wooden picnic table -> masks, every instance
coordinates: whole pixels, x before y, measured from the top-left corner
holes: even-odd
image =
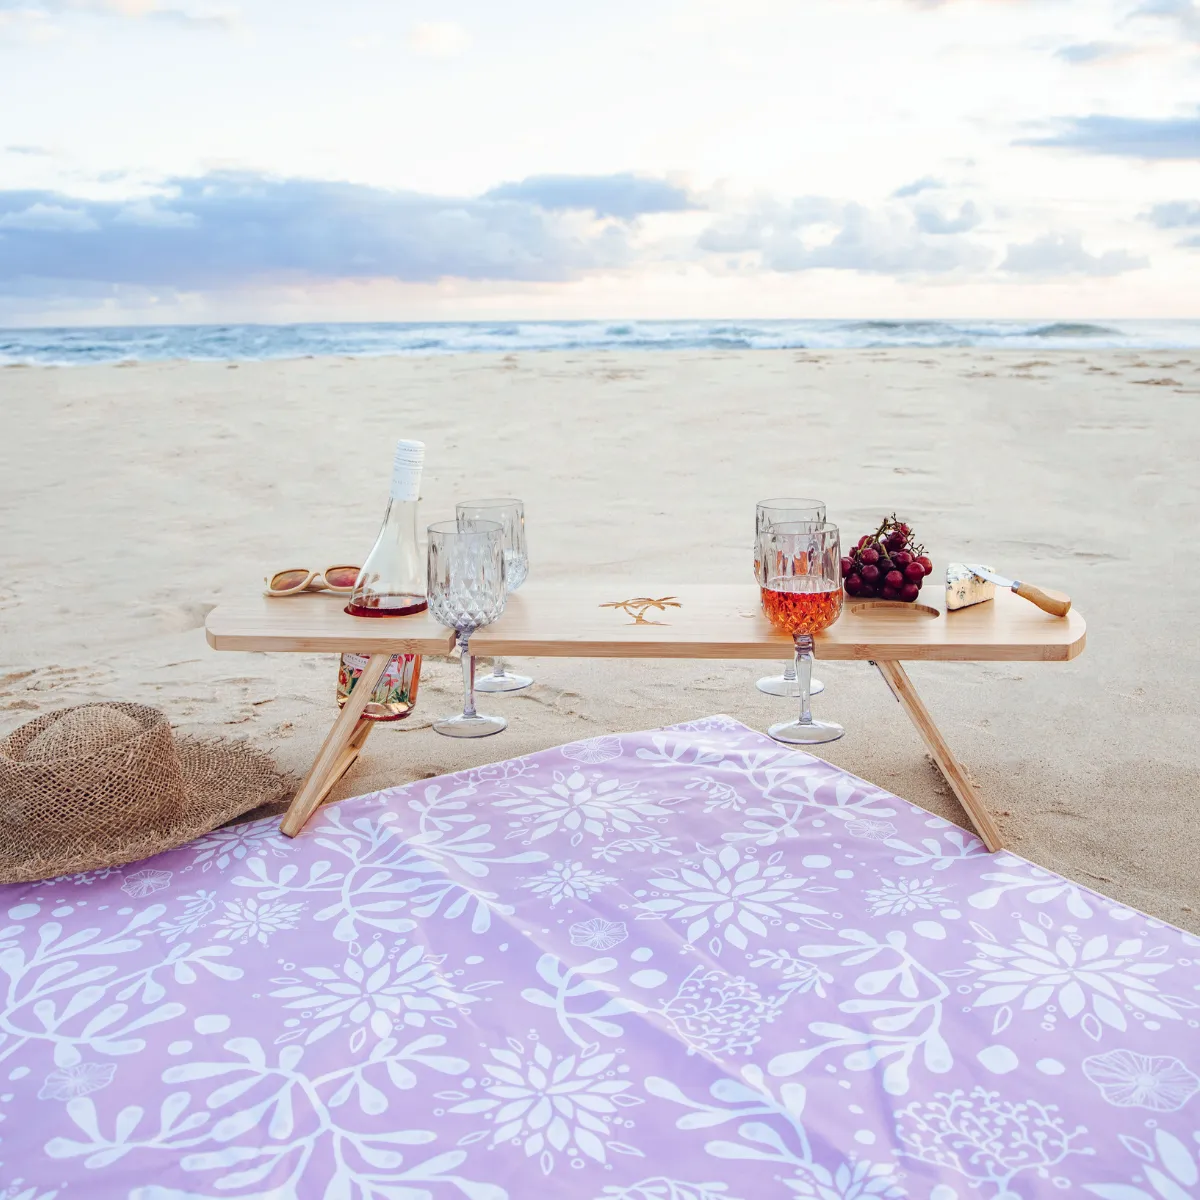
[[[784,659],[792,656],[792,639],[773,629],[762,612],[756,585],[656,585],[632,589],[628,583],[587,582],[566,584],[530,583],[510,596],[502,619],[472,634],[471,651],[481,656],[715,659]],[[917,729],[935,761],[989,850],[1001,849],[1000,830],[919,697],[902,663],[909,661],[1069,661],[1085,649],[1086,625],[1075,609],[1062,618],[1050,616],[1008,591],[998,588],[995,600],[948,613],[937,603],[905,605],[847,599],[840,620],[814,638],[816,658],[873,662]],[[356,618],[343,613],[344,598],[318,592],[284,598],[255,597],[215,607],[206,620],[207,641],[217,650],[364,654],[369,660],[345,707],[341,710],[281,823],[282,832],[294,837],[359,755],[374,723],[361,714],[393,653],[448,654],[455,636],[426,613],[395,619]]]

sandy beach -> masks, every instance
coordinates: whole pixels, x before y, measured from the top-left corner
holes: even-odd
[[[1166,352],[998,353],[961,351],[532,354],[0,369],[0,564],[0,732],[52,708],[97,699],[137,699],[158,705],[185,731],[249,739],[301,774],[333,717],[336,660],[328,656],[214,653],[204,641],[203,617],[215,603],[257,589],[269,569],[362,560],[382,515],[395,437],[427,441],[422,521],[451,516],[455,498],[515,494],[527,501],[532,578],[727,581],[748,578],[753,502],[764,495],[818,495],[851,541],[893,509],[914,525],[940,572],[951,558],[991,562],[1006,573],[1068,591],[1089,623],[1087,652],[1070,664],[915,664],[910,674],[1019,854],[1149,913],[1200,933],[1200,836],[1195,815],[1200,644],[1189,550],[1200,524],[1200,354]],[[724,711],[761,730],[791,708],[754,690],[762,663],[557,661],[519,662],[538,681],[529,692],[485,700],[511,722],[502,736],[464,744],[434,735],[428,721],[459,704],[458,663],[428,660],[414,719],[378,732],[335,796],[351,795],[608,731],[637,729]],[[965,820],[907,720],[868,664],[825,663],[816,711],[847,726],[844,740],[818,749],[822,756],[951,820]]]

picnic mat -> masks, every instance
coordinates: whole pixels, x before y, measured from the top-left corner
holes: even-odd
[[[1176,1200],[1194,1194],[1200,1172],[1200,941],[1005,853],[989,855],[972,835],[808,755],[790,750],[723,716],[660,730],[600,738],[347,801],[324,810],[295,842],[279,836],[275,819],[224,829],[140,865],[3,889],[0,1182],[21,1199],[285,1197],[343,1200],[564,1196],[579,1200],[762,1200],[774,1197],[1001,1198],[1090,1193],[1111,1200]]]

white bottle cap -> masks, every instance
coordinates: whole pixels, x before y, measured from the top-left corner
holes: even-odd
[[[421,477],[425,453],[425,444],[419,441],[407,440],[398,440],[395,452],[391,488],[391,499],[402,501],[416,501],[419,497]]]

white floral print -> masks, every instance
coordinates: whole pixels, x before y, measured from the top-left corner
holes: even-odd
[[[1136,1107],[1158,1112],[1171,1112],[1180,1109],[1200,1088],[1200,1079],[1175,1057],[1145,1055],[1126,1049],[1118,1049],[1084,1059],[1082,1066],[1084,1075],[1099,1088],[1103,1097],[1109,1104],[1119,1107]]]
[[[283,852],[279,844],[282,837],[275,822],[263,820],[218,829],[196,840],[191,845],[196,852],[192,865],[199,865],[204,872],[214,868],[223,870],[233,863],[242,861],[252,856]]]
[[[739,949],[747,948],[747,932],[759,938],[768,936],[764,920],[779,920],[784,912],[806,915],[821,914],[823,910],[800,901],[795,894],[805,888],[807,878],[789,876],[781,853],[774,854],[765,864],[749,854],[743,855],[735,845],[726,845],[717,853],[704,855],[697,867],[684,865],[678,869],[659,867],[660,874],[651,879],[652,886],[668,894],[641,902],[639,919],[658,918],[687,921],[686,938],[693,943],[712,931],[722,930],[724,938]]]
[[[565,745],[561,749],[561,753],[565,758],[578,762],[592,765],[610,761],[621,756],[622,752],[621,738],[613,736],[597,736]]]
[[[411,946],[393,961],[387,959],[383,942],[372,942],[359,956],[351,954],[337,971],[327,967],[305,967],[300,972],[304,978],[284,977],[272,981],[286,985],[271,993],[274,998],[287,1000],[286,1008],[311,1012],[317,1023],[304,1032],[305,1045],[312,1044],[342,1028],[351,1027],[350,1049],[358,1050],[366,1040],[368,1028],[379,1039],[390,1037],[397,1025],[423,1028],[430,1016],[469,1005],[475,997],[459,991],[440,973],[438,960],[430,960],[423,946]]]
[[[486,1114],[492,1125],[491,1145],[495,1146],[511,1139],[521,1139],[526,1157],[541,1156],[543,1171],[548,1175],[553,1168],[553,1151],[580,1153],[602,1164],[607,1161],[611,1123],[619,1107],[641,1102],[637,1097],[624,1095],[632,1086],[628,1080],[616,1078],[611,1068],[616,1056],[610,1053],[556,1057],[543,1041],[529,1046],[511,1037],[506,1048],[493,1048],[486,1069],[493,1080],[485,1089],[489,1097],[465,1101],[449,1111],[465,1114]],[[622,1145],[622,1152],[640,1153]]]
[[[853,836],[870,840],[885,841],[894,837],[897,832],[895,825],[886,821],[867,818],[861,818],[847,822],[846,831]]]
[[[885,878],[878,889],[869,890],[866,894],[873,916],[906,914],[919,909],[925,910],[940,907],[944,902],[942,898],[943,886],[933,884],[932,879],[921,880],[903,879],[894,882]]]
[[[134,898],[143,898],[165,889],[169,886],[172,875],[172,871],[145,869],[128,875],[121,887],[122,891]]]
[[[60,1068],[50,1073],[46,1078],[38,1094],[40,1099],[67,1101],[98,1091],[108,1086],[112,1081],[117,1069],[115,1064],[89,1063],[78,1063],[74,1065]]]
[[[523,886],[536,894],[549,899],[553,907],[563,900],[587,901],[605,886],[619,881],[615,877],[587,867],[581,862],[567,861],[555,862],[550,869],[526,882]]]
[[[271,935],[280,931],[296,928],[304,908],[303,904],[278,901],[259,901],[252,898],[245,900],[225,901],[222,913],[210,922],[216,927],[215,936],[219,939],[236,940],[243,944],[253,940],[265,946]]]
[[[608,950],[626,940],[629,934],[625,923],[607,920],[603,918],[595,918],[573,924],[569,930],[570,938],[573,945],[599,950]]]
[[[608,837],[614,833],[627,834],[642,827],[644,819],[666,817],[670,813],[653,798],[644,794],[640,784],[612,778],[590,783],[582,772],[576,771],[565,777],[556,771],[556,780],[547,789],[514,784],[519,798],[499,800],[495,805],[529,821],[529,838],[532,842],[565,829],[571,836],[571,845],[578,845],[586,834],[596,837]]]

